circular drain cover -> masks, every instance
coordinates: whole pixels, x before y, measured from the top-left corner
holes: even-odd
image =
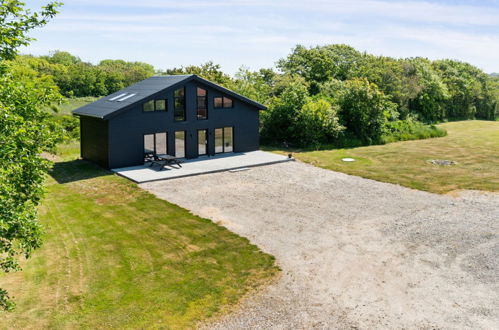
[[[440,160],[436,159],[438,160],[430,160],[429,162],[435,165],[439,165],[444,166],[454,165],[458,163],[457,162],[450,160]]]
[[[342,161],[347,162],[352,162],[356,160],[352,158],[351,158],[343,158]]]

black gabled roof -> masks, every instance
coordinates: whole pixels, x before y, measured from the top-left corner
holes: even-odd
[[[202,83],[253,106],[259,109],[266,110],[267,108],[263,105],[200,77],[196,75],[170,75],[168,76],[154,76],[137,83],[75,110],[71,113],[75,115],[94,117],[104,119],[108,119],[125,110],[146,98],[165,90],[188,82],[192,80],[200,81]],[[126,94],[121,97],[117,97],[123,94]],[[111,101],[114,97],[116,99]]]

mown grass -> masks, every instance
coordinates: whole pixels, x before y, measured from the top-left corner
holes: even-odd
[[[371,179],[403,185],[407,187],[439,193],[445,193],[460,189],[471,189],[491,191],[499,191],[499,121],[461,121],[445,123],[438,126],[447,131],[448,135],[444,137],[391,143],[390,144],[346,149],[337,149],[310,151],[296,150],[282,150],[268,149],[282,153],[293,151],[294,157],[300,160],[323,168]],[[433,165],[428,160],[441,159],[457,161],[457,165],[445,166]],[[341,158],[353,157],[355,162],[343,162]]]
[[[23,272],[9,274],[0,278],[0,286],[8,289],[15,298],[18,307],[12,313],[0,312],[0,328],[10,329],[45,328],[86,328],[90,329],[125,328],[193,328],[197,323],[222,312],[238,301],[248,291],[270,280],[277,271],[273,257],[263,253],[246,239],[238,236],[208,220],[195,216],[184,209],[159,199],[140,189],[134,184],[86,162],[74,159],[79,147],[74,143],[60,147],[61,154],[48,180],[46,197],[40,209],[40,216],[46,232],[44,245],[25,263]]]

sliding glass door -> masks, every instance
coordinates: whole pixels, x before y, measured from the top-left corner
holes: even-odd
[[[147,154],[153,153],[158,154],[167,154],[167,133],[165,132],[161,132],[159,133],[149,134],[145,134],[144,137],[144,153]]]
[[[215,131],[215,153],[233,152],[233,128],[231,127],[225,127],[223,128],[216,128]]]

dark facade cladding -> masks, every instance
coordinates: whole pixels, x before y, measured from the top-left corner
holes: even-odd
[[[144,149],[154,149],[158,153],[166,153],[177,157],[194,158],[204,154],[211,155],[223,152],[243,152],[259,150],[259,110],[266,109],[264,106],[199,77],[195,75],[181,76],[152,77],[74,111],[80,117],[81,133],[81,155],[83,159],[91,160],[106,168],[116,168],[144,164]]]

